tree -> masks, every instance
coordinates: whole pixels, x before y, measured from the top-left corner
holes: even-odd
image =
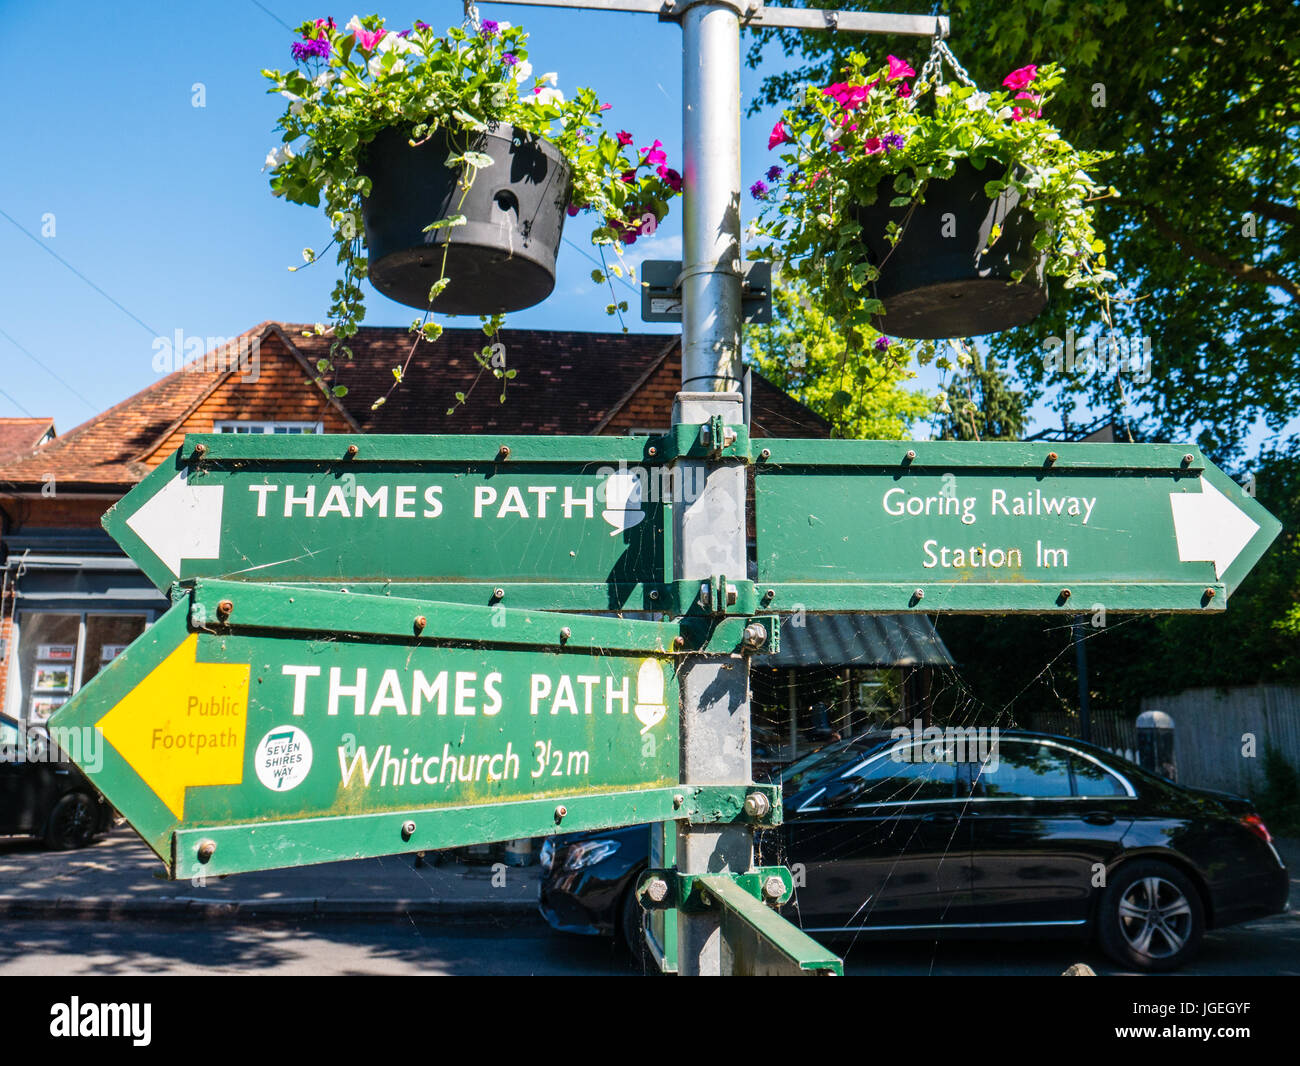
[[[1204,451],[1222,461],[1239,453],[1242,440],[1257,418],[1278,432],[1300,407],[1300,211],[1300,5],[1279,0],[1146,0],[951,0],[952,48],[981,85],[996,85],[1014,67],[1056,61],[1068,68],[1067,86],[1047,104],[1048,115],[1076,146],[1115,153],[1095,177],[1118,188],[1120,197],[1100,204],[1099,228],[1108,235],[1110,263],[1126,286],[1113,312],[1118,335],[1152,339],[1152,371],[1147,381],[1118,374],[1067,377],[1044,367],[1044,342],[1072,327],[1080,336],[1101,326],[1097,309],[1070,292],[1054,291],[1046,313],[1034,323],[991,339],[991,350],[1014,362],[1023,380],[1087,396],[1094,404],[1131,419],[1135,402],[1147,409],[1151,435],[1180,440],[1194,434]],[[859,38],[851,35],[764,31],[748,58],[757,67],[766,42],[776,36],[785,54],[807,60],[798,69],[766,78],[753,108],[790,100],[797,85],[831,81],[848,51],[894,52],[919,68],[927,45],[914,38]],[[897,0],[892,9],[928,13],[930,0]],[[862,0],[847,0],[846,8],[879,6]]]
[[[973,343],[966,347],[960,365],[964,368],[947,385],[936,422],[935,435],[938,439],[973,441],[1019,440],[1025,429],[1028,418],[1028,399],[1023,391],[1011,389],[1009,374],[999,367],[994,356],[983,357]]]
[[[1300,436],[1265,451],[1244,480],[1256,488],[1258,500],[1283,522],[1283,532],[1232,598],[1226,615],[1086,616],[1085,625],[1089,664],[1089,685],[1094,706],[1138,712],[1142,698],[1176,693],[1189,688],[1300,682],[1300,534]],[[990,714],[1010,710],[1066,709],[1074,704],[1077,681],[1069,618],[1011,617],[995,619],[953,616],[939,619],[938,628],[958,664],[969,695]]]
[[[801,286],[775,286],[772,323],[746,327],[744,346],[747,359],[767,378],[831,422],[833,437],[900,440],[910,436],[914,424],[930,416],[936,407],[933,396],[904,386],[916,376],[911,365],[933,358],[933,345],[894,341],[869,331],[866,347],[850,346],[829,316],[817,309]]]

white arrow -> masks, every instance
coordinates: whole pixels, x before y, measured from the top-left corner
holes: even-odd
[[[126,520],[127,526],[133,530],[170,570],[174,576],[179,577],[182,559],[218,559],[220,552],[221,526],[224,486],[190,486],[187,481],[189,470],[181,472]]]
[[[1261,527],[1207,480],[1202,480],[1202,493],[1171,493],[1170,497],[1180,561],[1210,561],[1214,563],[1216,576],[1220,578]]]

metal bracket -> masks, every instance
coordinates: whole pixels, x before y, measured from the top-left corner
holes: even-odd
[[[703,580],[691,579],[674,581],[669,584],[669,604],[666,609],[670,614],[686,616],[695,615],[753,615],[757,609],[757,596],[753,581],[728,581],[723,574]]]
[[[751,460],[749,432],[747,426],[727,424],[720,416],[714,416],[708,423],[685,423],[674,426],[670,432],[654,440],[652,460],[666,465],[682,459],[740,460],[748,464]]]
[[[682,303],[681,282],[684,274],[682,261],[647,260],[641,264],[642,288],[641,317],[646,322],[682,322]],[[772,293],[771,263],[763,261],[741,261],[739,265],[741,280],[741,317],[745,323],[760,324],[771,322]],[[704,266],[704,270],[736,274],[736,269],[725,269],[720,265],[716,267]]]
[[[691,824],[746,823],[757,829],[771,828],[781,824],[783,817],[781,786],[751,784],[744,786],[714,786],[702,785],[689,787],[689,804],[683,799],[687,812],[687,819]]]
[[[636,889],[637,898],[645,910],[664,910],[675,908],[684,913],[693,914],[707,913],[715,909],[716,898],[708,883],[712,878],[727,879],[758,901],[774,905],[786,904],[793,895],[793,877],[785,866],[760,867],[750,872],[701,875],[682,874],[675,869],[650,869],[641,875]]]

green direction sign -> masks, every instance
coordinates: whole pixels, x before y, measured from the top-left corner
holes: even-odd
[[[662,511],[673,495],[687,490],[666,467],[655,465],[656,446],[645,438],[283,435],[188,435],[183,446],[108,512],[103,525],[161,590],[180,578],[218,577],[265,582],[322,582],[362,591],[401,590],[414,596],[437,589],[437,599],[489,604],[504,597],[511,605],[594,610],[655,608],[648,587],[664,582],[671,559]]]
[[[756,466],[757,595],[761,609],[836,611],[1078,612],[1219,610],[1280,531],[1280,523],[1194,447],[1166,445],[814,441],[764,441],[765,453]]]
[[[201,581],[50,720],[52,735],[166,863],[173,877],[238,872],[696,815],[696,797],[685,800],[679,781],[679,694],[674,653],[681,628],[663,623],[538,613],[232,582]],[[740,645],[743,620],[734,618],[690,639],[698,646],[719,638]]]

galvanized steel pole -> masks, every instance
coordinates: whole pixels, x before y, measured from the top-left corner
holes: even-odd
[[[744,421],[740,382],[741,268],[740,256],[740,96],[739,9],[730,3],[709,1],[692,4],[682,14],[683,44],[684,208],[682,386],[673,410],[673,423],[706,423],[717,414],[730,426]],[[682,769],[684,785],[747,784],[751,781],[748,659],[702,656],[685,661],[680,672]],[[694,487],[704,473],[704,492],[674,508],[674,575],[678,580],[746,579],[745,468],[740,462],[683,463],[683,484]],[[752,863],[752,833],[748,826],[695,826],[680,822],[677,832],[677,869],[684,874],[748,871]],[[733,971],[732,953],[723,941],[717,916],[678,914],[678,965],[681,975],[727,975]]]

